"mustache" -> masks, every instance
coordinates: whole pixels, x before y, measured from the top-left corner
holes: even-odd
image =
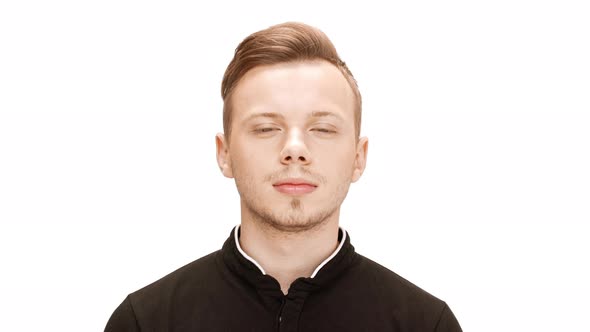
[[[292,170],[285,170],[275,173],[269,175],[265,177],[265,181],[273,183],[282,179],[289,178],[301,178],[311,181],[309,182],[314,182],[322,184],[326,184],[326,178],[309,170],[305,169],[299,169],[298,171]]]

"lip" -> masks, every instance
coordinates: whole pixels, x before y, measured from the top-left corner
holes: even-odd
[[[278,191],[285,194],[294,195],[302,195],[310,193],[314,191],[317,187],[317,185],[311,182],[301,178],[290,178],[281,180],[273,184],[273,187]]]

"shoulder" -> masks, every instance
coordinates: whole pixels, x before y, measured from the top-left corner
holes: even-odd
[[[411,304],[413,303],[430,306],[439,307],[443,308],[444,302],[408,280],[386,267],[364,256],[360,255],[360,257],[356,272],[371,281],[370,286],[375,290],[397,299],[403,299],[405,303]]]
[[[212,278],[218,278],[218,271],[216,265],[216,257],[219,251],[215,251],[194,261],[183,266],[150,284],[130,294],[132,301],[139,301],[145,298],[152,298],[173,293],[187,284],[196,285],[201,281],[206,281]]]
[[[448,318],[452,313],[445,302],[413,283],[384,266],[360,254],[358,262],[351,271],[357,282],[363,284],[362,291],[357,294],[360,298],[372,299],[377,306],[376,310],[380,311],[385,316],[393,316],[393,321],[404,322],[399,324],[409,324],[414,327],[418,326],[425,331],[432,330],[441,325],[440,321],[454,320],[454,318]],[[456,329],[449,329],[450,332]]]
[[[140,326],[160,326],[179,306],[181,307],[208,297],[212,286],[219,281],[221,277],[217,265],[217,256],[220,251],[216,251],[200,258],[172,272],[158,280],[130,294],[126,300]]]
[[[167,320],[174,311],[174,307],[186,300],[186,294],[201,294],[210,281],[220,277],[216,264],[216,258],[219,250],[200,258],[182,267],[154,282],[128,295],[111,316],[104,331],[138,331],[146,329],[166,330]]]

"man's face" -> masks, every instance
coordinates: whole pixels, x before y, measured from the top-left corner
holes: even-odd
[[[336,213],[347,194],[350,183],[359,179],[364,169],[368,143],[366,137],[356,141],[354,113],[355,98],[352,90],[342,73],[333,65],[325,61],[309,61],[257,67],[246,73],[235,88],[232,98],[232,126],[230,147],[220,133],[217,137],[218,162],[225,176],[234,178],[240,195],[243,212],[281,231],[297,232],[314,228]]]

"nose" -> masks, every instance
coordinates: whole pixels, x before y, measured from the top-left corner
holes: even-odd
[[[305,143],[304,138],[302,134],[299,130],[291,130],[287,136],[286,141],[281,152],[281,163],[287,165],[294,163],[299,163],[303,165],[309,164],[311,162],[310,155],[309,151]]]

